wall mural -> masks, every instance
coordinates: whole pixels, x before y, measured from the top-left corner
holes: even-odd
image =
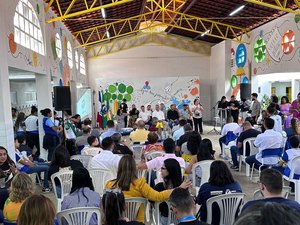
[[[297,68],[300,61],[300,43],[297,42],[297,34],[299,37],[300,31],[300,15],[288,14],[257,29],[251,32],[251,42],[249,45],[239,44],[232,42],[231,57],[231,73],[232,73],[230,82],[232,90],[232,94],[237,95],[239,91],[240,84],[251,82],[252,74],[255,75],[278,72],[300,71]]]
[[[97,86],[99,87],[98,94],[98,104],[99,102],[97,120],[100,127],[105,127],[105,122],[109,119],[113,119],[119,107],[120,102],[125,98],[130,109],[132,104],[136,104],[139,109],[141,105],[146,105],[151,104],[153,109],[156,103],[164,103],[167,108],[172,104],[176,104],[179,109],[183,109],[183,104],[190,104],[195,98],[199,96],[200,80],[195,77],[165,77],[163,78],[153,78],[137,80],[133,78],[119,79],[106,79],[102,78],[97,80]]]

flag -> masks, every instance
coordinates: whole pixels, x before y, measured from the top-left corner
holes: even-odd
[[[98,106],[97,115],[97,119],[98,127],[103,129],[103,125],[102,112],[102,96],[100,91],[98,91]]]

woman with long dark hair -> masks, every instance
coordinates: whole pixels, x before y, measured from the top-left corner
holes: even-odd
[[[106,189],[103,196],[102,201],[102,206],[105,218],[104,219],[104,225],[143,225],[143,223],[135,221],[128,221],[128,218],[126,218],[122,216],[125,210],[126,205],[125,204],[125,200],[124,195],[120,189]]]
[[[212,143],[209,139],[203,139],[199,145],[199,147],[197,151],[197,154],[193,156],[188,166],[185,171],[185,173],[190,174],[192,170],[192,166],[196,163],[205,160],[214,160],[214,155],[215,151],[213,150]],[[201,175],[200,176],[201,178]]]
[[[78,168],[74,170],[72,177],[72,184],[71,191],[69,195],[65,197],[62,203],[62,210],[74,208],[79,207],[100,207],[100,195],[96,192],[94,191],[94,187],[92,181],[92,179],[87,169],[83,168]],[[97,219],[96,215],[93,215],[91,220],[89,224],[92,225],[97,225]]]
[[[280,107],[280,111],[282,114],[282,119],[284,127],[284,129],[290,127],[291,125],[291,121],[292,115],[290,111],[290,109],[291,105],[287,96],[283,96],[281,99],[281,103],[279,107]]]
[[[1,186],[2,186],[0,189],[0,210],[2,210],[4,206],[4,204],[9,195],[7,188],[8,188],[10,183],[12,179],[19,171],[16,167],[15,163],[14,162],[10,157],[8,154],[8,152],[4,147],[0,146],[0,178],[1,182],[2,182],[6,182],[4,184],[2,183]]]
[[[25,113],[21,112],[19,113],[18,114],[15,124],[15,128],[14,128],[16,132],[16,135],[19,136],[25,136],[25,125],[24,120],[25,122]]]
[[[181,168],[177,160],[171,158],[164,160],[164,164],[161,168],[161,177],[163,178],[163,182],[158,183],[154,188],[156,190],[160,192],[166,190],[172,189],[180,186],[183,181],[182,176]],[[167,225],[168,215],[168,208],[167,204],[164,202],[159,205],[159,210],[161,215],[160,219],[160,223],[163,225]]]
[[[203,184],[200,188],[196,201],[197,204],[201,205],[200,210],[200,220],[206,222],[207,216],[207,210],[206,201],[210,198],[221,194],[237,192],[242,192],[241,186],[234,179],[230,171],[225,162],[219,160],[215,160],[217,161],[212,162],[210,169],[210,177],[208,182]],[[217,207],[216,210],[213,207],[214,215],[212,220],[212,224],[219,224],[219,216]]]
[[[115,189],[117,188],[122,190],[126,198],[127,197],[143,197],[148,199],[152,201],[159,202],[166,201],[169,197],[173,189],[169,189],[161,192],[156,191],[149,186],[144,178],[138,178],[137,174],[137,170],[135,161],[133,157],[129,155],[124,155],[121,159],[119,163],[117,174],[117,178],[113,180],[107,182],[106,188]],[[141,206],[137,217],[137,221],[142,222],[144,221],[144,206]],[[187,188],[192,184],[188,181],[185,181],[179,186],[183,188]]]
[[[58,133],[60,129],[58,128],[60,127],[55,126],[54,122],[51,119],[52,115],[52,111],[48,108],[45,109],[40,111],[43,116],[44,116],[43,121],[43,128],[45,133],[43,141],[43,148],[47,150],[48,150],[48,156],[47,158],[49,162],[52,158],[53,153],[56,147],[59,143],[59,137]]]

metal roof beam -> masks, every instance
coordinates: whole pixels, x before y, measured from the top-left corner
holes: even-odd
[[[296,9],[289,8],[287,4],[288,0],[273,0],[272,2],[264,0],[244,0],[244,1],[255,4],[270,8],[278,10],[287,12],[289,13],[300,14],[300,11],[296,11],[300,8],[300,4],[298,0],[293,0],[294,4],[297,5],[298,8]]]
[[[77,12],[71,13],[69,13],[74,5],[74,4],[76,1],[77,0],[72,0],[69,6],[65,12],[62,12],[59,0],[56,0],[56,3],[59,10],[60,15],[59,17],[55,17],[46,21],[48,23],[54,22],[55,21],[59,21],[66,20],[66,19],[78,16],[100,10],[103,8],[108,8],[116,6],[133,1],[134,0],[112,0],[112,2],[104,5],[96,6],[95,7],[95,2],[96,4],[97,0],[94,0],[91,4],[87,4],[89,3],[85,1],[85,9]],[[46,9],[52,5],[53,4],[53,0],[51,0],[46,8]],[[52,4],[49,6],[50,2]]]

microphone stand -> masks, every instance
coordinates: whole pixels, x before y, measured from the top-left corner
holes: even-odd
[[[221,133],[217,130],[216,131],[217,119],[220,117],[215,116],[216,114],[216,106],[218,105],[219,101],[211,108],[211,114],[213,114],[213,118],[214,118],[212,122],[213,122],[213,126],[212,130],[209,131],[208,134],[214,133],[219,134]]]

